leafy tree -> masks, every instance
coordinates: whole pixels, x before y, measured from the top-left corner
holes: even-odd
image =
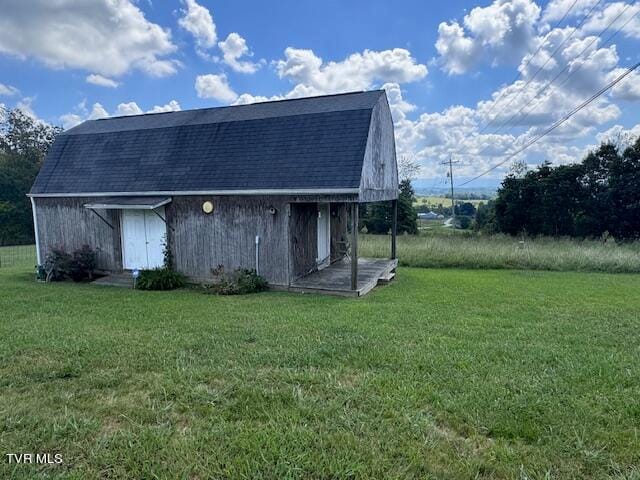
[[[48,125],[36,120],[19,109],[9,110],[0,107],[0,226],[0,245],[24,243],[29,243],[33,241],[33,227],[30,201],[26,196],[35,178],[49,147],[61,129]]]
[[[609,143],[603,144],[594,152],[589,153],[581,164],[554,166],[547,163],[518,177],[514,174],[508,175],[503,181],[494,204],[495,224],[498,231],[515,235],[524,232],[535,235],[594,237],[603,235],[607,231],[619,239],[640,239],[640,138],[621,154],[618,146]],[[475,218],[478,226],[488,221],[487,212],[483,212],[486,218]]]
[[[456,215],[463,216],[468,216],[472,217],[476,214],[476,209],[472,203],[468,202],[463,202],[465,203],[455,205],[455,211]]]
[[[400,191],[398,199],[398,216],[397,229],[398,233],[418,234],[417,221],[417,213],[414,206],[416,200],[415,193],[410,180],[406,179],[401,181],[399,187]]]
[[[621,156],[612,159],[610,166],[609,181],[609,193],[608,198],[609,202],[608,231],[618,238],[629,239],[635,239],[640,238],[640,138],[638,138],[633,146],[628,147]]]
[[[397,227],[397,232],[402,233],[417,234],[417,214],[413,205],[415,201],[415,194],[410,180],[403,180],[400,184],[399,189]],[[377,202],[366,206],[361,206],[360,214],[361,216],[361,227],[365,227],[369,233],[381,234],[385,234],[389,233],[392,227],[392,208],[390,202]]]
[[[490,234],[498,232],[495,215],[495,202],[491,200],[486,203],[480,203],[477,208],[473,224],[475,230]]]

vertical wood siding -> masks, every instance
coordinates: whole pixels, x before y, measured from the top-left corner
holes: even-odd
[[[290,231],[291,281],[315,270],[316,269],[317,249],[317,228],[318,208],[317,203],[297,203],[291,204]]]
[[[122,268],[121,256],[119,211],[113,210],[97,210],[97,212],[113,226],[113,230],[90,210],[83,207],[85,203],[97,201],[95,198],[35,198],[39,240],[42,262],[53,247],[62,247],[66,251],[70,253],[86,244],[97,251],[97,267],[102,270],[118,270]]]
[[[288,285],[290,281],[315,270],[317,253],[317,202],[303,202],[304,198],[241,196],[177,196],[164,208],[169,229],[167,233],[174,259],[174,268],[195,280],[206,281],[211,279],[211,269],[223,264],[227,271],[237,268],[255,268],[255,236],[260,235],[260,272],[271,284]],[[35,198],[41,253],[43,260],[53,246],[62,246],[69,252],[87,244],[98,251],[98,269],[110,271],[122,270],[120,210],[97,210],[113,226],[113,230],[90,210],[83,207],[84,203],[97,203],[99,198]],[[346,237],[347,225],[347,203],[331,203],[331,261],[339,259],[337,243]],[[207,215],[202,210],[202,203],[208,200],[214,203],[214,213]],[[268,211],[271,207],[277,209],[274,216]]]
[[[169,237],[176,269],[192,278],[204,281],[211,278],[211,270],[222,264],[227,272],[237,268],[255,268],[255,237],[260,235],[259,256],[259,271],[271,284],[288,285],[288,227],[287,204],[283,199],[275,197],[219,196],[190,196],[188,197],[173,197],[173,201],[166,208],[167,220],[170,226]],[[214,205],[214,212],[206,215],[201,208],[204,201],[211,201]],[[275,216],[268,212],[271,207],[277,210]]]
[[[368,202],[397,199],[398,195],[398,178],[395,147],[394,128],[390,110],[385,96],[381,96],[372,113],[371,121],[363,163],[359,198],[359,202]]]
[[[347,204],[343,203],[332,203],[330,207],[331,217],[330,229],[331,237],[331,255],[330,260],[333,262],[340,259],[344,256],[341,252],[345,247],[340,245],[340,242],[348,241],[347,234],[347,224],[348,220],[347,215]]]

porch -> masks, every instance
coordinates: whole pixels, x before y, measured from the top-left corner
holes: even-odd
[[[323,269],[307,275],[293,282],[289,288],[290,291],[313,293],[321,293],[346,296],[363,296],[380,283],[387,283],[394,277],[398,259],[377,259],[359,258],[357,264],[357,285],[355,290],[352,286],[352,266],[350,261],[340,260]]]

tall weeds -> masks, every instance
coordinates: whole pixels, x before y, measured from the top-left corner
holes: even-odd
[[[501,235],[487,236],[460,234],[434,234],[415,236],[399,236],[397,240],[397,251],[400,265],[416,267],[485,269],[523,269],[565,271],[585,271],[623,273],[640,273],[640,242],[618,245],[614,243],[591,240],[560,239],[546,238],[524,239]],[[365,234],[360,236],[359,255],[363,257],[388,257],[390,250],[390,236]]]

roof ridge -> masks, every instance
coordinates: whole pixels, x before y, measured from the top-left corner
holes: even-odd
[[[144,112],[139,114],[111,116],[92,120],[96,122],[105,121],[114,119],[131,118],[154,115],[173,114],[181,112],[191,112],[209,110],[217,110],[228,109],[275,103],[291,102],[341,96],[371,93],[379,93],[384,91],[384,89],[378,89],[374,90],[368,90],[354,91],[330,94],[291,98],[286,98],[249,103],[250,104],[229,105],[225,105],[214,107],[206,107],[174,111],[156,112]]]

